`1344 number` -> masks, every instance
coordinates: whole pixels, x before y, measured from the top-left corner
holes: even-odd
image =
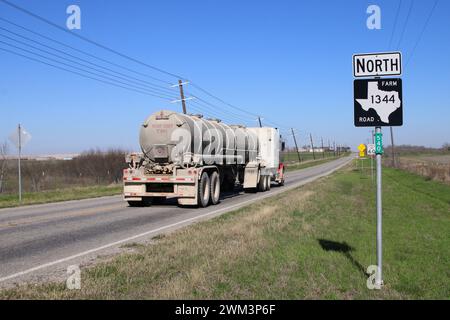
[[[384,95],[383,97],[379,95],[371,95],[371,100],[372,104],[379,104],[383,102],[386,103],[392,102],[390,103],[395,103],[395,96],[393,95]]]

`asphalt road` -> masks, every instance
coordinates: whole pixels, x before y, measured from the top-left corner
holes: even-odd
[[[287,173],[285,187],[274,187],[268,192],[252,194],[238,193],[225,195],[218,205],[205,208],[181,208],[172,202],[141,208],[128,207],[127,203],[123,201],[121,196],[116,196],[64,202],[7,209],[0,209],[0,286],[8,286],[17,283],[65,279],[67,267],[71,265],[88,265],[102,257],[126,250],[123,246],[129,243],[144,242],[159,234],[202,220],[210,218],[241,207],[262,199],[307,183],[331,173],[349,162],[352,157],[346,157],[314,167]]]

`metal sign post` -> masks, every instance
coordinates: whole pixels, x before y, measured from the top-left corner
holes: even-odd
[[[18,182],[19,188],[18,192],[19,196],[19,202],[21,205],[22,201],[22,188],[21,167],[21,157],[22,147],[26,145],[31,138],[31,136],[19,123],[17,130],[12,133],[9,137],[10,141],[17,147],[18,151]]]
[[[353,74],[355,78],[363,77],[371,79],[358,79],[354,80],[354,125],[357,127],[375,127],[374,142],[375,146],[373,151],[373,145],[368,145],[368,154],[375,154],[376,158],[376,173],[377,193],[376,197],[377,219],[377,266],[369,266],[368,270],[374,270],[372,267],[376,268],[375,277],[370,276],[367,283],[368,289],[380,289],[383,284],[382,269],[382,162],[383,147],[381,127],[386,126],[403,126],[403,109],[402,78],[393,78],[383,79],[380,77],[393,76],[400,76],[402,73],[402,56],[400,52],[388,52],[386,53],[379,53],[357,54],[353,55]]]
[[[375,286],[379,287],[383,285],[382,270],[382,161],[381,157],[383,152],[382,143],[382,138],[381,127],[376,127],[375,140],[376,145],[375,147],[376,155],[377,177],[377,193],[376,197],[377,217],[377,261],[378,271],[376,275],[375,282]]]
[[[21,181],[22,183],[21,174],[21,149],[22,145],[21,140],[21,126],[19,123],[18,128],[18,170],[19,188],[19,204],[23,203],[22,202],[22,188]]]

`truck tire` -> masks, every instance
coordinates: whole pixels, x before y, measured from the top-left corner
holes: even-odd
[[[215,205],[219,203],[220,199],[220,177],[218,173],[219,172],[214,171],[211,175],[210,180],[210,200],[211,204]]]
[[[198,203],[199,207],[207,207],[209,203],[210,195],[210,179],[207,173],[207,172],[204,171],[201,176],[198,187]]]
[[[129,205],[129,207],[141,207],[142,205],[142,201],[127,201]]]
[[[271,176],[267,176],[267,185],[266,190],[269,191],[270,191],[271,187]]]
[[[267,185],[267,180],[266,176],[262,176],[261,174],[258,185],[258,191],[262,192],[266,191]]]

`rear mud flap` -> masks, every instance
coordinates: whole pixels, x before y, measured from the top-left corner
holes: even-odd
[[[258,166],[248,165],[245,169],[244,178],[244,189],[252,188],[256,188],[256,187],[258,183],[258,173],[259,169]]]

